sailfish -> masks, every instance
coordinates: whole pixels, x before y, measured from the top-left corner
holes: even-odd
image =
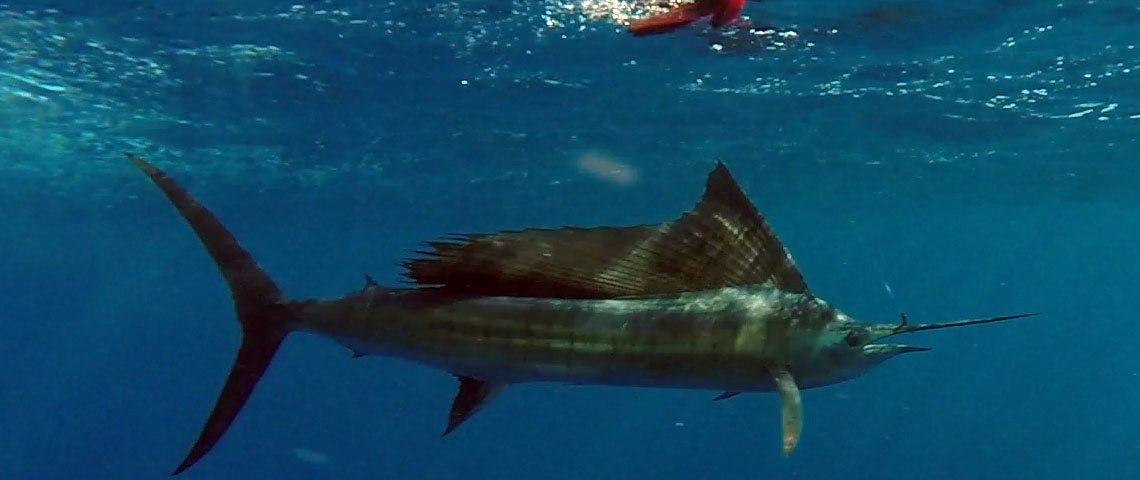
[[[510,385],[532,382],[712,390],[722,399],[746,392],[775,392],[780,404],[782,452],[789,456],[799,443],[804,415],[800,390],[833,384],[860,376],[891,357],[927,348],[878,342],[901,334],[1006,321],[1036,315],[1031,313],[929,324],[858,322],[813,294],[785,248],[720,160],[706,179],[704,194],[693,208],[672,221],[623,227],[534,229],[455,235],[431,242],[403,265],[409,285],[386,288],[367,276],[364,286],[337,298],[289,300],[217,217],[167,174],[134,153],[127,158],[161,190],[200,239],[230,288],[242,339],[236,359],[214,407],[192,448],[173,474],[178,475],[199,461],[216,445],[237,417],[288,334],[305,333],[326,337],[347,347],[355,356],[376,355],[418,362],[455,376],[458,385],[442,435],[452,432]]]

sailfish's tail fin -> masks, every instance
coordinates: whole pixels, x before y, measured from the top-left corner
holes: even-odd
[[[128,159],[145,174],[164,193],[197,235],[217,265],[230,288],[237,316],[242,328],[242,341],[237,357],[215,406],[198,438],[185,459],[174,471],[173,476],[181,473],[206,455],[231,425],[269,365],[287,332],[285,326],[294,314],[284,302],[283,296],[278,287],[256,263],[250,255],[208,209],[201,205],[184,189],[162,171],[134,154],[127,154]]]

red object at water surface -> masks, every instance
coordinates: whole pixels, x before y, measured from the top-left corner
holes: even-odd
[[[664,13],[632,22],[627,29],[635,36],[646,36],[667,33],[686,26],[704,17],[711,16],[710,25],[715,28],[720,28],[736,20],[740,16],[746,0],[697,0],[693,3],[684,5]]]

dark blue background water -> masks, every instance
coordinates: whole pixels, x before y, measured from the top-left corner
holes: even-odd
[[[514,386],[447,440],[438,439],[455,386],[448,374],[385,358],[354,359],[328,340],[298,335],[290,338],[230,434],[185,478],[930,478],[1132,478],[1140,473],[1140,354],[1135,287],[1140,281],[1137,144],[1140,10],[1128,2],[911,2],[896,22],[866,22],[877,1],[771,0],[746,11],[801,36],[780,48],[715,53],[700,27],[661,38],[633,39],[603,20],[583,21],[554,2],[297,2],[250,2],[11,2],[0,6],[0,286],[4,333],[0,338],[0,478],[160,478],[180,462],[215,399],[239,342],[228,293],[210,260],[164,198],[120,157],[137,150],[173,174],[219,215],[292,297],[332,296],[361,286],[364,272],[387,284],[398,281],[397,263],[420,242],[448,232],[657,222],[691,208],[715,159],[722,157],[791,250],[814,292],[859,319],[933,321],[1033,311],[1044,315],[1020,322],[917,335],[905,341],[935,350],[893,360],[862,378],[805,393],[806,423],[801,447],[789,460],[780,456],[777,400],[760,394],[711,403],[712,392],[535,385]],[[586,157],[610,159],[635,176],[617,184],[581,168]],[[548,30],[546,17],[566,25]]]

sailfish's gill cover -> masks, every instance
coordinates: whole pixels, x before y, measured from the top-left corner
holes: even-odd
[[[702,201],[678,220],[654,225],[623,227],[537,229],[491,234],[458,235],[451,241],[429,242],[433,250],[422,252],[427,258],[406,261],[407,276],[419,285],[439,287],[444,292],[473,295],[589,299],[600,299],[671,294],[747,285],[770,286],[794,293],[806,293],[808,289],[793,260],[721,161],[708,176]]]

